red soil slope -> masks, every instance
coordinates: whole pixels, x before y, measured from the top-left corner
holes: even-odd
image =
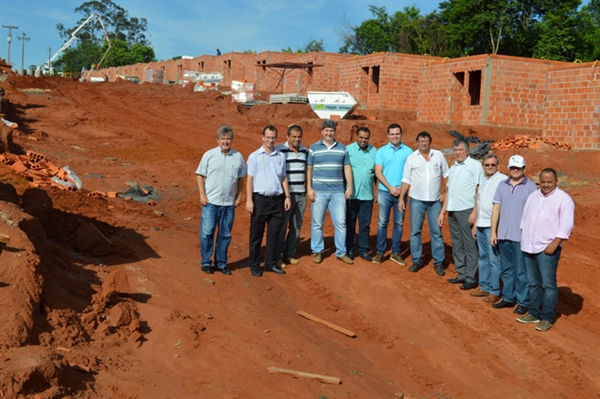
[[[192,88],[130,83],[81,83],[58,78],[29,78],[12,75],[4,82],[6,118],[19,124],[11,151],[19,154],[29,150],[40,152],[57,165],[67,165],[82,179],[84,190],[69,193],[54,187],[34,188],[4,165],[0,165],[0,234],[10,235],[10,243],[0,245],[0,397],[41,398],[177,398],[220,397],[243,398],[288,397],[368,398],[384,397],[457,398],[540,397],[563,398],[600,396],[600,367],[598,170],[599,152],[558,150],[550,148],[503,151],[498,154],[504,166],[512,153],[521,153],[528,161],[528,174],[534,175],[548,165],[560,170],[560,185],[571,194],[576,204],[576,226],[564,249],[558,274],[560,295],[555,326],[546,334],[516,322],[512,310],[496,310],[434,274],[431,261],[416,275],[389,260],[378,266],[358,259],[351,267],[335,260],[331,225],[326,223],[326,260],[319,266],[310,261],[310,211],[306,215],[299,255],[302,263],[288,268],[285,276],[269,274],[255,279],[247,268],[249,216],[241,207],[237,211],[229,262],[234,276],[204,275],[199,268],[199,234],[200,208],[194,173],[203,152],[216,146],[216,132],[219,125],[229,123],[235,130],[234,147],[246,157],[261,145],[260,132],[267,123],[277,126],[282,141],[287,124],[296,123],[305,128],[305,145],[319,139],[320,122],[306,105],[260,105],[247,109],[219,92],[193,93]],[[339,122],[338,139],[348,144],[357,126],[366,125],[373,131],[372,144],[379,146],[386,142],[385,128],[394,120],[404,125],[404,143],[413,144],[417,133],[426,129],[434,136],[433,148],[450,148],[450,129],[492,140],[538,131],[425,124],[400,120],[403,114],[371,112],[383,121],[359,116]],[[88,191],[124,191],[135,185],[150,186],[158,204],[86,196]],[[337,377],[343,384],[334,385],[267,372],[272,366]],[[353,339],[297,315],[300,309],[357,333]],[[403,256],[408,257],[408,219],[403,237]],[[447,278],[457,275],[449,264]],[[372,218],[372,244],[377,217]]]

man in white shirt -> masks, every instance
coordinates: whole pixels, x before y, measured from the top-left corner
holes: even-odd
[[[473,236],[476,238],[479,251],[479,259],[478,263],[480,288],[476,291],[471,292],[471,296],[478,297],[485,297],[484,301],[490,303],[496,303],[500,298],[500,275],[502,270],[499,249],[498,245],[492,245],[490,241],[491,231],[491,221],[493,205],[493,199],[499,184],[509,178],[498,171],[499,162],[496,154],[486,154],[482,161],[484,172],[484,177],[481,183],[478,195],[477,208],[477,221],[473,228]]]
[[[405,208],[404,198],[409,191],[410,203],[410,245],[412,260],[412,264],[409,268],[409,272],[417,272],[424,266],[421,258],[422,252],[422,229],[426,212],[427,214],[431,240],[431,247],[435,272],[440,276],[445,276],[445,271],[443,266],[444,256],[444,246],[441,227],[436,223],[442,207],[441,198],[443,179],[448,175],[448,165],[444,156],[440,151],[431,149],[432,136],[427,132],[420,132],[417,136],[417,149],[407,158],[404,169],[398,207],[402,213]]]
[[[469,156],[469,143],[463,139],[456,139],[452,146],[456,159],[456,161],[448,172],[448,188],[438,220],[438,225],[443,226],[445,212],[448,211],[448,215],[452,246],[453,257],[455,268],[458,273],[458,277],[447,279],[450,284],[461,284],[460,289],[469,290],[478,287],[476,277],[478,262],[478,251],[476,242],[472,235],[472,227],[476,222],[476,203],[479,185],[483,177],[483,172],[480,163]]]

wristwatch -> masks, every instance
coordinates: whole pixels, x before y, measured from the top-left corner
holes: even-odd
[[[290,198],[291,200],[291,195],[286,195],[286,198]]]

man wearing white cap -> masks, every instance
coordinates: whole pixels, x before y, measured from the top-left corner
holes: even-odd
[[[494,205],[492,212],[490,242],[492,246],[499,246],[501,264],[502,294],[503,298],[501,302],[493,304],[493,308],[511,308],[518,305],[514,313],[522,315],[528,312],[529,303],[528,296],[528,281],[524,255],[520,248],[521,234],[520,223],[525,205],[530,194],[538,189],[536,184],[525,176],[525,159],[519,155],[510,156],[508,165],[510,177],[499,184],[493,200]]]

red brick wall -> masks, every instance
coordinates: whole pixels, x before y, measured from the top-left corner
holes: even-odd
[[[522,127],[543,130],[544,137],[569,144],[575,148],[600,148],[600,67],[599,63],[578,64],[493,55],[483,55],[454,59],[428,57],[403,54],[383,53],[359,56],[331,53],[294,54],[268,51],[259,54],[229,53],[218,56],[205,55],[189,60],[163,61],[151,64],[141,64],[95,71],[94,76],[107,74],[112,81],[117,74],[137,76],[145,82],[147,69],[164,69],[166,80],[181,80],[183,70],[218,71],[225,77],[222,86],[229,86],[232,80],[254,83],[257,90],[288,94],[305,94],[309,91],[347,91],[357,100],[362,108],[395,110],[416,112],[418,121],[456,124]],[[287,69],[282,79],[283,69],[256,66],[283,62],[310,63],[317,65],[310,72],[305,69]],[[470,87],[478,86],[480,94],[476,97]],[[379,74],[378,85],[373,74],[378,68]],[[473,105],[474,97],[480,102]]]
[[[575,148],[600,149],[600,65],[596,63],[572,64],[566,67],[556,67],[548,72],[546,104],[544,118],[544,137],[548,139],[567,143]]]

